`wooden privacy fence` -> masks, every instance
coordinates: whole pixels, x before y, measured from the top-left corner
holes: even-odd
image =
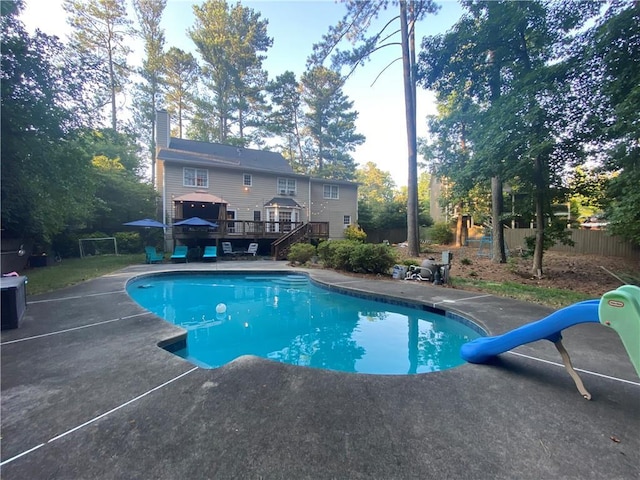
[[[640,259],[640,248],[629,242],[608,234],[602,230],[584,230],[575,229],[570,230],[572,239],[575,243],[574,247],[557,244],[549,250],[581,254],[590,254]],[[405,241],[407,236],[406,229],[387,229],[367,232],[367,241],[371,243],[379,243],[386,239],[391,243],[397,243]],[[508,248],[513,251],[521,247],[526,248],[525,237],[535,235],[535,229],[505,229],[504,233]],[[478,246],[479,237],[473,245]]]
[[[571,231],[571,239],[575,242],[575,246],[563,245],[558,243],[549,250],[573,253],[602,255],[640,259],[640,249],[629,242],[614,236],[609,235],[606,231],[598,230],[580,230],[576,229]],[[504,229],[505,240],[510,250],[526,246],[525,237],[531,236],[535,236],[535,229]]]
[[[407,240],[407,228],[397,228],[395,229],[383,229],[367,232],[367,242],[372,243],[381,243],[386,240],[393,244],[394,243],[399,243],[403,242]]]

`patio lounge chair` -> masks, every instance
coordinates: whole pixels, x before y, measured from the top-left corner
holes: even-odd
[[[186,246],[176,246],[173,255],[169,258],[173,261],[182,260],[186,263],[188,263],[187,255],[188,253],[188,247]]]
[[[221,242],[223,253],[225,255],[236,255],[238,252],[233,251],[232,248],[231,242]]]
[[[145,262],[149,264],[158,263],[162,263],[164,259],[164,255],[160,253],[158,253],[155,247],[150,246],[146,246],[145,248],[145,252],[146,256]]]
[[[248,255],[252,255],[255,256],[257,252],[258,248],[258,243],[250,243],[248,248],[247,249],[244,253]]]
[[[214,261],[218,260],[217,259],[217,247],[215,246],[205,246],[204,254],[203,255],[202,259],[205,260],[211,259]]]

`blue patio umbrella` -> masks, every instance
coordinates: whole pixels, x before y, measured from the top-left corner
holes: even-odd
[[[130,222],[125,223],[122,225],[129,226],[137,227],[156,228],[168,228],[169,226],[163,223],[152,219],[147,218],[143,219]]]
[[[214,227],[218,227],[218,223],[213,223],[199,217],[192,217],[175,223],[174,222],[173,226],[199,226]]]

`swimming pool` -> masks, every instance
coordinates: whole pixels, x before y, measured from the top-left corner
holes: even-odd
[[[243,355],[254,355],[285,363],[348,372],[376,374],[411,374],[433,372],[455,367],[464,363],[459,354],[461,345],[482,335],[480,328],[460,318],[434,311],[342,294],[314,284],[304,275],[277,274],[199,273],[180,272],[142,277],[127,284],[127,292],[140,305],[168,321],[188,330],[186,344],[169,350],[195,364],[207,368],[217,368]]]

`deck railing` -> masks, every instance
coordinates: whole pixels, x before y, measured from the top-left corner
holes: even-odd
[[[310,238],[321,239],[329,237],[329,222],[312,222],[262,221],[232,220],[204,219],[217,225],[216,227],[198,226],[176,226],[172,227],[173,238],[179,240],[196,238],[203,239],[249,239],[253,240],[268,239],[276,240],[281,245],[280,252],[287,250],[289,245],[298,241],[302,238]],[[171,223],[180,221],[183,219],[175,218]],[[295,232],[304,232],[302,236],[293,233]]]
[[[249,238],[277,238],[303,224],[302,222],[270,221],[223,220],[213,219],[204,219],[216,224],[218,227],[194,226],[173,226],[173,234],[178,238],[183,235],[190,236],[195,234],[212,238],[232,237]],[[181,220],[176,218],[173,223],[177,222]]]

